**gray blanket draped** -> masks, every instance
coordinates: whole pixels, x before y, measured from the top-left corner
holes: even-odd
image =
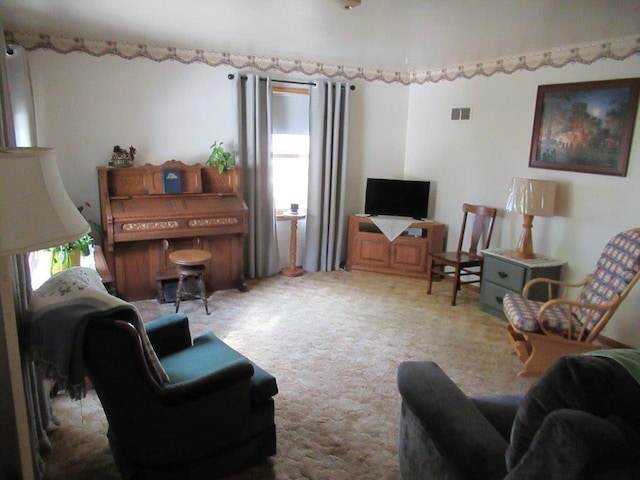
[[[85,372],[83,357],[84,330],[90,320],[96,318],[114,317],[131,323],[139,331],[147,359],[158,380],[162,383],[168,380],[147,337],[141,317],[134,306],[108,293],[96,271],[89,268],[75,267],[56,274],[48,280],[34,293],[29,307],[30,319],[30,349],[37,365],[42,366],[46,378],[55,381],[60,389],[65,389],[73,399],[81,399],[86,395]]]
[[[31,323],[31,348],[36,364],[43,369],[44,377],[55,382],[60,390],[66,390],[71,398],[77,400],[86,396],[85,371],[83,356],[83,343],[85,326],[91,318],[108,317],[114,315],[135,324],[138,314],[130,307],[124,306],[107,309],[102,309],[88,304],[71,304],[52,309],[41,315]]]

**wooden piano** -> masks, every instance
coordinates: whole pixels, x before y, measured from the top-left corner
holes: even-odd
[[[117,295],[128,301],[155,298],[164,302],[164,285],[178,278],[174,266],[168,259],[172,251],[188,248],[199,248],[211,251],[212,257],[205,280],[208,291],[236,288],[247,291],[243,273],[243,242],[248,230],[247,207],[239,193],[240,169],[230,168],[220,174],[217,169],[200,165],[189,165],[173,160],[163,164],[124,168],[98,167],[101,222],[104,230],[103,249],[107,263],[113,275]],[[164,193],[163,171],[167,173],[166,169],[179,169],[179,193]]]

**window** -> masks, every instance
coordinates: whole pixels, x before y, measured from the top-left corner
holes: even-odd
[[[307,88],[273,86],[272,117],[273,126],[272,141],[272,157],[275,207],[277,211],[289,210],[292,203],[298,204],[301,210],[306,210],[307,204],[309,153],[309,93]]]
[[[306,210],[308,185],[309,143],[309,135],[283,134],[273,134],[272,139],[273,165],[273,174],[275,205],[276,210],[289,210],[291,203],[297,203],[302,210]]]

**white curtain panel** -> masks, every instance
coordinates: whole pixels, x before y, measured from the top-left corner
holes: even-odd
[[[15,146],[20,147],[28,147],[37,146],[37,141],[35,115],[34,103],[29,65],[27,57],[27,53],[23,47],[13,45],[9,45],[6,57],[8,81],[10,90],[15,140]]]
[[[30,76],[26,54],[23,49],[5,43],[3,26],[0,27],[0,148],[35,145],[35,116]],[[46,428],[53,423],[51,407],[42,382],[29,355],[28,347],[21,347],[20,352],[29,423],[32,458],[32,472],[35,478],[44,478],[44,464],[40,452],[50,450]],[[5,361],[7,353],[4,340],[0,344],[0,384],[5,394],[0,402],[0,420],[7,432],[0,441],[0,471],[16,471],[21,468],[20,457],[17,442],[17,432],[12,426],[16,420],[12,417],[16,406],[11,404],[12,396],[5,387],[7,363]],[[30,296],[30,278],[26,253],[9,256],[9,262],[14,292],[14,299],[19,332],[23,331],[22,325],[27,321],[26,312]],[[18,142],[16,118],[22,118],[24,137]],[[0,324],[5,324],[0,310]],[[0,333],[0,337],[4,337],[4,327]]]
[[[315,87],[311,89],[310,108],[310,144],[308,201],[305,252],[302,269],[309,272],[338,270],[344,250],[345,223],[344,210],[345,196],[350,85],[342,82],[319,81]]]
[[[275,209],[273,187],[273,169],[271,159],[271,133],[272,129],[271,114],[271,79],[249,74],[245,76],[238,75],[236,79],[238,108],[238,162],[242,168],[242,184],[244,199],[248,207],[248,234],[245,244],[245,275],[249,278],[261,278],[277,274],[281,268],[277,241]]]

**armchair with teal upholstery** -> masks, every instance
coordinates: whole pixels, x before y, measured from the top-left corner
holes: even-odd
[[[145,350],[139,329],[122,314],[115,314],[107,317],[90,319],[86,325],[84,337],[84,361],[87,372],[102,404],[109,424],[108,439],[123,478],[156,480],[167,479],[213,479],[266,459],[276,453],[276,437],[273,396],[278,392],[275,378],[254,364],[209,332],[191,340],[187,316],[176,314],[145,323],[145,331],[168,381],[160,379]]]
[[[276,433],[273,397],[279,392],[275,378],[209,332],[192,339],[187,316],[175,314],[144,323],[135,306],[109,294],[94,269],[75,267],[52,276],[34,293],[30,305],[30,345],[33,357],[44,368],[44,376],[53,380],[74,399],[81,399],[87,392],[85,377],[89,377],[103,407],[108,423],[108,439],[117,464],[125,479],[146,480],[211,480],[264,460],[276,453]]]

